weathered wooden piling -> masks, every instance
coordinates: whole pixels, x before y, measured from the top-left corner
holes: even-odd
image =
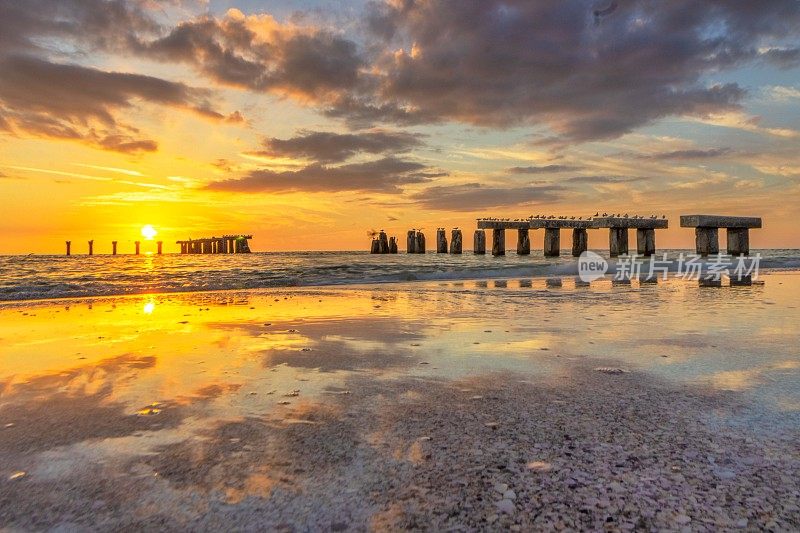
[[[588,233],[587,229],[583,228],[574,228],[572,235],[572,257],[579,257],[584,252],[588,250]]]
[[[456,228],[451,231],[450,254],[462,254],[463,241],[462,232],[461,230]]]
[[[424,234],[420,231],[417,231],[415,237],[415,247],[416,253],[422,254],[426,254],[426,243]]]
[[[416,253],[416,230],[409,230],[407,233],[407,253],[411,254]]]
[[[436,253],[448,253],[448,245],[445,232],[445,228],[437,228],[436,245]]]
[[[66,241],[66,255],[69,256],[71,255],[71,241]]]
[[[493,234],[492,256],[505,256],[505,229],[494,228],[493,230]]]
[[[718,229],[724,227],[727,231],[727,252],[731,255],[749,255],[749,228],[762,228],[762,219],[758,217],[746,217],[711,215],[681,215],[680,220],[681,227],[694,227],[696,236],[696,253],[706,256],[719,253]]]
[[[117,241],[112,241],[112,255],[117,255]]]
[[[636,232],[637,238],[637,254],[645,256],[652,256],[655,252],[655,229],[647,228],[637,228]]]
[[[517,255],[530,255],[530,245],[529,228],[518,228],[517,251]]]
[[[93,240],[89,240],[88,243],[88,255],[93,255],[93,245],[94,241]]]
[[[163,241],[157,241],[157,255],[162,255],[163,251]]]
[[[545,257],[556,257],[560,255],[560,228],[545,227],[543,252]]]
[[[486,252],[486,234],[484,230],[480,229],[475,230],[474,234],[473,253],[479,255],[484,255]]]
[[[621,255],[626,255],[629,253],[628,234],[628,227],[613,227],[609,229],[609,256],[614,257]]]
[[[393,236],[389,238],[389,253],[392,254],[397,254],[398,252],[397,237]]]
[[[135,241],[135,255],[140,255],[140,241]]]

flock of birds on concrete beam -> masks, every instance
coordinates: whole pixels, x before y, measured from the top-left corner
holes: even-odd
[[[630,215],[627,213],[622,214],[602,213],[597,212],[593,215],[589,215],[585,217],[581,216],[568,216],[546,215],[532,215],[526,219],[519,219],[499,218],[487,217],[479,218],[480,221],[503,222],[523,222],[527,220],[588,220],[599,217],[608,218],[639,219],[649,219],[654,220],[659,218],[658,214],[647,217],[639,215]],[[661,215],[661,219],[666,219],[666,215]]]

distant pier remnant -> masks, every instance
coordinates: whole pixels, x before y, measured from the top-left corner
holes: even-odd
[[[460,229],[456,228],[451,231],[450,254],[462,254],[463,241],[462,232]]]
[[[163,251],[163,241],[157,241],[157,253],[158,255],[162,255]]]
[[[397,254],[398,252],[397,237],[393,236],[389,238],[389,253],[392,254]]]
[[[529,228],[518,228],[517,251],[517,255],[530,255],[530,245]]]
[[[517,255],[530,255],[530,229],[545,229],[543,250],[546,257],[555,257],[560,255],[560,229],[573,229],[573,250],[579,249],[585,251],[587,241],[586,230],[595,227],[592,220],[585,220],[574,217],[569,218],[565,217],[531,217],[527,219],[510,220],[506,219],[495,219],[491,218],[478,220],[478,231],[493,229],[494,244],[500,238],[499,234],[508,229],[516,229],[518,233],[517,244]],[[503,243],[500,247],[502,252],[493,255],[504,255],[504,237],[502,237]]]
[[[88,243],[88,255],[93,255],[93,245],[94,241],[93,240],[89,240]]]
[[[473,253],[477,255],[484,255],[486,252],[486,234],[483,229],[475,230],[474,234]]]
[[[437,253],[448,253],[448,245],[445,230],[445,228],[437,228],[437,240],[436,238],[437,245],[436,249]]]
[[[66,241],[66,255],[69,256],[71,255],[71,241]]]
[[[583,228],[574,228],[572,236],[572,257],[580,257],[582,253],[588,251],[588,233],[587,229]]]
[[[112,255],[117,255],[117,241],[112,241]]]
[[[239,235],[224,235],[220,237],[214,237],[176,241],[180,246],[180,254],[229,254],[252,253],[249,247],[248,240],[253,239],[252,235]]]
[[[140,241],[135,241],[135,255],[140,255]]]
[[[384,230],[380,230],[380,231],[377,237],[373,237],[370,253],[373,254],[386,254],[391,253],[391,244],[394,240],[395,244],[395,250],[396,248],[396,242],[393,236],[390,240]]]
[[[422,254],[426,254],[426,242],[424,234],[420,231],[416,231],[415,244],[416,253]]]
[[[758,217],[746,217],[711,215],[680,215],[680,227],[695,227],[696,249],[697,254],[705,256],[719,253],[719,247],[718,234],[719,228],[725,228],[727,232],[727,254],[732,255],[749,255],[749,228],[762,228],[762,219]]]
[[[607,217],[593,218],[594,228],[609,228],[609,252],[612,257],[628,254],[628,230],[633,228],[637,229],[637,254],[648,256],[655,254],[655,229],[668,229],[668,220],[664,218],[624,217]]]
[[[407,233],[407,253],[411,254],[416,253],[416,230],[409,230]]]
[[[546,227],[544,235],[544,248],[543,253],[545,257],[558,257],[560,254],[560,228],[556,227]]]

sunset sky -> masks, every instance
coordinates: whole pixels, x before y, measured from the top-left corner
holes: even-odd
[[[750,233],[753,247],[800,247],[800,0],[600,0],[524,1],[475,0],[305,1],[0,0],[0,253],[62,253],[66,239],[80,252],[92,238],[99,253],[109,253],[112,239],[127,253],[149,223],[174,252],[176,239],[243,232],[253,233],[252,250],[368,249],[367,230],[381,228],[400,236],[410,228],[462,227],[469,247],[476,216],[524,217],[540,213],[585,216],[598,211],[668,215],[672,228],[658,234],[658,247],[693,247],[693,230],[678,228],[678,214],[703,213],[763,216],[764,228]],[[605,247],[608,234],[593,231],[589,246]]]

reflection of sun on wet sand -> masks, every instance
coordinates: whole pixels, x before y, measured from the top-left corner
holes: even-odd
[[[582,529],[763,527],[786,531],[800,527],[797,361],[793,354],[800,276],[773,275],[760,287],[705,290],[681,282],[639,287],[549,285],[543,280],[511,280],[487,289],[472,283],[170,295],[5,306],[0,309],[0,336],[4,344],[0,378],[0,527],[31,529],[66,527],[194,529],[537,529],[563,526]]]

